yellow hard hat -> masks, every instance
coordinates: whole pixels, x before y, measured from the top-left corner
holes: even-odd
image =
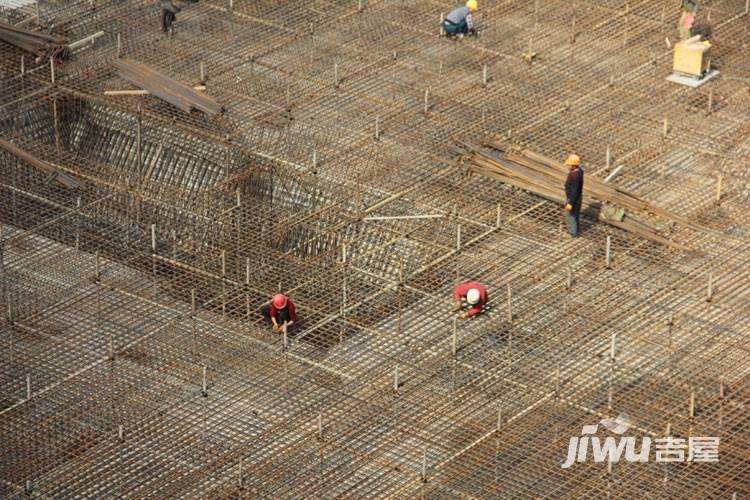
[[[575,154],[570,154],[565,161],[565,165],[568,166],[580,166],[581,161],[579,156]]]
[[[466,5],[470,10],[471,11],[476,11],[478,8],[477,0],[468,0],[466,4]]]

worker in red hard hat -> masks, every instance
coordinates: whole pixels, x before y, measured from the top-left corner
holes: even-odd
[[[482,312],[482,309],[488,300],[488,295],[486,287],[481,283],[472,281],[460,284],[454,290],[454,311],[460,310],[462,306],[462,299],[466,301],[470,308],[459,316],[462,320],[474,316]]]
[[[291,326],[297,321],[294,303],[286,295],[279,293],[273,297],[270,304],[266,304],[261,307],[261,313],[264,317],[267,323],[271,323],[274,331],[282,331],[286,333]]]

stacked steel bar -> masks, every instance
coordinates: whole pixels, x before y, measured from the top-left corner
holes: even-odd
[[[210,115],[218,115],[222,110],[221,105],[211,98],[201,94],[187,86],[178,82],[147,66],[128,59],[121,59],[113,63],[119,76],[188,113],[194,109],[199,110]]]
[[[64,59],[68,57],[69,51],[65,38],[19,28],[0,21],[0,40],[17,47],[42,59],[50,57]]]

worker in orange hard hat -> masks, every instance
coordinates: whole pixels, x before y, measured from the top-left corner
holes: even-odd
[[[442,25],[442,30],[446,35],[460,38],[467,34],[477,34],[472,16],[472,14],[478,10],[477,0],[468,0],[465,5],[452,10],[444,19]]]
[[[289,327],[293,326],[297,319],[296,316],[294,303],[285,294],[279,293],[273,297],[270,304],[266,304],[261,307],[261,313],[264,317],[267,323],[272,324],[273,330],[287,332]]]
[[[583,194],[584,173],[581,167],[581,161],[579,156],[571,153],[565,161],[565,165],[569,168],[569,173],[566,179],[564,187],[565,187],[566,203],[564,207],[568,232],[572,237],[577,237],[579,233],[579,223]]]

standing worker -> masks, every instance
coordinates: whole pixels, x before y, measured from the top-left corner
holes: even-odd
[[[488,296],[486,287],[481,283],[472,281],[461,284],[456,287],[454,291],[454,301],[455,299],[454,311],[460,310],[462,306],[462,299],[466,300],[467,304],[472,307],[467,311],[463,312],[459,317],[465,319],[475,316],[482,312],[482,308],[488,302]]]
[[[176,19],[176,13],[180,12],[181,9],[179,7],[175,6],[172,0],[160,0],[161,13],[161,27],[163,32],[166,33],[170,32],[172,24]]]
[[[679,36],[682,41],[692,37],[695,23],[695,19],[699,4],[699,0],[683,0],[682,5],[682,13],[678,25]]]
[[[569,173],[566,179],[565,184],[566,204],[564,208],[568,232],[572,237],[577,237],[579,233],[579,221],[583,195],[584,173],[580,166],[581,161],[579,156],[571,153],[565,161],[565,165],[569,168]]]
[[[478,10],[477,0],[468,0],[465,6],[456,8],[447,15],[443,22],[442,27],[444,33],[449,36],[455,36],[460,38],[467,34],[476,34],[472,14]]]
[[[283,294],[279,293],[274,296],[270,304],[266,304],[261,307],[261,312],[267,323],[271,323],[274,331],[283,331],[285,334],[291,326],[293,326],[296,321],[295,307],[293,302],[289,298]]]

